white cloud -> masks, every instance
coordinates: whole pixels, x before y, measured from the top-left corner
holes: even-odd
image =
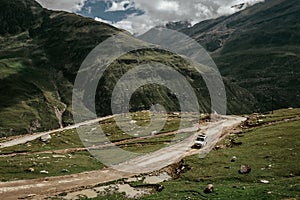
[[[165,12],[175,12],[179,10],[179,6],[178,2],[174,1],[167,1],[163,0],[163,1],[158,2],[157,6],[157,10]]]
[[[123,11],[124,11],[130,8],[131,6],[132,8],[132,5],[130,1],[126,0],[124,1],[118,2],[112,1],[112,5],[108,10],[107,8],[106,12]],[[127,8],[126,6],[127,4]]]
[[[145,14],[141,16],[136,16],[132,15],[122,21],[115,24],[114,25],[120,28],[124,28],[133,33],[137,33],[141,34],[153,27],[171,22],[177,21],[188,20],[192,22],[192,24],[208,19],[212,18],[216,18],[223,15],[227,15],[232,14],[239,10],[236,8],[232,8],[232,6],[246,2],[250,5],[260,2],[265,0],[150,0],[131,0],[135,2],[135,7],[145,11]]]
[[[102,0],[112,2],[112,7],[105,12],[125,11],[129,8],[134,7],[145,12],[143,15],[135,16],[137,15],[130,15],[125,19],[119,22],[113,24],[112,22],[104,21],[120,28],[125,29],[134,34],[142,34],[153,27],[165,24],[169,22],[187,20],[194,24],[201,21],[212,18],[216,18],[220,16],[232,14],[240,10],[236,8],[232,8],[232,6],[243,3],[247,3],[251,5],[265,0],[122,0]],[[90,0],[36,0],[44,6],[51,9],[71,11],[79,11],[85,1],[92,1]],[[99,17],[97,21],[101,21]]]
[[[75,12],[81,9],[84,4],[85,1],[88,1],[86,0],[35,0],[39,3],[44,7],[53,10],[60,10],[70,12]]]
[[[152,16],[146,15],[141,15],[139,16],[131,15],[126,19],[116,23],[113,23],[112,25],[122,29],[124,29],[136,35],[141,34],[146,32],[152,28],[158,25],[163,23],[160,23],[159,19],[154,19],[150,17]]]

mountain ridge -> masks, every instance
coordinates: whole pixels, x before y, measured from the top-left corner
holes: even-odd
[[[291,107],[299,107],[300,90],[299,85],[300,84],[299,75],[300,53],[299,49],[300,43],[300,27],[299,23],[300,13],[300,4],[295,0],[266,0],[265,2],[256,4],[232,15],[204,21],[181,31],[195,39],[205,48],[210,52],[218,67],[222,75],[228,78],[239,86],[248,90],[257,99],[260,104],[257,111],[263,112],[275,109]]]

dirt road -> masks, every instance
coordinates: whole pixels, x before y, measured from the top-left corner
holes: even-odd
[[[9,147],[17,145],[26,143],[27,142],[32,141],[41,137],[41,136],[50,134],[67,130],[69,130],[80,127],[81,126],[91,124],[113,118],[113,116],[109,116],[105,117],[92,120],[80,123],[63,128],[53,130],[45,132],[39,133],[35,133],[33,134],[20,136],[20,137],[6,142],[0,143],[0,149],[2,148]]]
[[[15,199],[33,196],[34,199],[40,199],[67,191],[73,190],[80,187],[86,186],[90,186],[132,176],[136,174],[151,172],[161,169],[173,163],[186,156],[191,154],[191,147],[197,134],[196,134],[178,143],[151,153],[141,156],[120,164],[111,168],[101,170],[57,177],[51,177],[44,179],[27,180],[6,182],[0,183],[0,199]],[[245,120],[245,118],[234,116],[225,116],[218,121],[209,123],[201,127],[201,132],[205,132],[208,137],[208,143],[205,148],[204,148],[199,151],[193,151],[194,154],[200,152],[200,156],[204,156],[209,153],[218,141],[222,133]]]
[[[191,148],[198,133],[193,135],[182,141],[170,146],[148,154],[140,157],[135,158],[126,162],[112,167],[117,170],[124,171],[130,173],[146,173],[158,170],[167,166],[190,154]],[[199,151],[195,151],[195,153],[200,153],[199,156],[203,157],[210,152],[218,141],[224,131],[238,125],[239,124],[246,119],[241,117],[225,116],[219,121],[212,122],[201,128],[201,132],[207,134],[207,144],[204,148]],[[188,132],[193,130],[184,130]]]

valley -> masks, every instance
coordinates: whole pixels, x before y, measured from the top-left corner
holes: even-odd
[[[149,17],[152,12],[134,6],[151,6],[147,4],[122,1],[83,1],[68,12],[44,8],[36,0],[0,0],[0,199],[8,200],[23,199],[49,199],[58,200],[97,199],[116,200],[141,199],[145,200],[168,199],[196,200],[201,199],[268,199],[289,200],[300,199],[300,148],[299,133],[300,127],[300,5],[298,0],[267,0],[254,3],[246,2],[226,9],[237,9],[233,14],[223,10],[226,6],[210,1],[199,1],[196,7],[212,10],[215,17],[207,20],[184,19],[180,22],[172,18],[166,25],[162,24],[139,36],[129,33],[135,23],[148,19],[147,26],[154,27]],[[152,9],[173,16],[179,14],[168,9],[184,8],[192,4],[175,1],[153,1]],[[98,11],[94,8],[102,9],[104,16],[123,18],[127,11],[137,14],[111,25],[90,17]],[[200,134],[202,138],[201,145],[197,147],[194,142]],[[153,5],[168,6],[166,10],[156,9]],[[125,23],[126,30],[118,28],[121,22]],[[72,2],[66,1],[59,6],[65,6]],[[110,5],[112,10],[104,9]]]

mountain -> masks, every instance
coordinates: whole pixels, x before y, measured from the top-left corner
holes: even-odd
[[[180,30],[197,40],[200,44],[210,52],[221,72],[221,74],[241,87],[246,89],[256,98],[259,104],[256,110],[262,112],[277,108],[300,107],[300,72],[299,68],[300,60],[300,25],[299,21],[300,15],[300,5],[298,0],[267,0],[263,3],[259,3],[235,14],[201,22],[189,28]]]
[[[180,21],[176,22],[170,22],[165,25],[166,28],[174,30],[181,30],[186,28],[191,27],[191,23],[187,21]]]
[[[114,27],[88,19],[82,20],[82,18],[74,14],[62,12],[55,12],[44,9],[37,3],[32,0],[14,0],[12,1],[0,0],[0,17],[1,21],[0,46],[0,86],[1,90],[0,95],[0,135],[3,136],[57,128],[66,124],[72,123],[71,107],[72,91],[74,77],[82,61],[90,50],[94,49],[96,40],[101,41],[120,31]],[[90,30],[89,34],[85,33],[86,26]],[[78,35],[83,33],[80,37]]]
[[[0,45],[0,137],[58,128],[73,123],[72,112],[72,89],[79,67],[89,53],[93,49],[100,43],[115,34],[122,33],[126,39],[118,42],[128,45],[126,41],[132,41],[132,36],[124,30],[120,30],[112,26],[70,13],[46,10],[33,0],[0,0],[0,18],[1,22]],[[111,114],[111,98],[112,92],[119,78],[138,64],[160,62],[176,69],[183,74],[194,88],[198,88],[196,92],[202,112],[210,112],[210,100],[206,86],[200,74],[192,70],[189,62],[171,52],[153,49],[147,49],[150,44],[143,43],[146,49],[128,53],[118,59],[110,65],[104,76],[99,82],[96,95],[96,109],[98,117]],[[165,106],[168,111],[174,111],[180,108],[174,95],[167,87],[148,85],[134,92],[130,103],[132,111],[150,108],[153,103],[158,103]],[[228,98],[228,113],[250,112],[255,106],[255,98],[244,89],[224,79]],[[87,103],[92,97],[86,95],[85,99]],[[138,44],[143,42],[134,39]]]

